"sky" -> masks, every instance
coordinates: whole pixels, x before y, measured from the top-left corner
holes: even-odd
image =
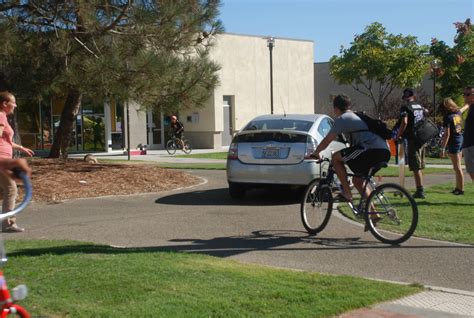
[[[430,44],[432,38],[445,41],[449,46],[453,46],[453,39],[456,33],[454,22],[464,22],[468,17],[473,21],[474,0],[299,0],[222,0],[220,19],[223,23],[226,32],[247,35],[270,36],[314,41],[314,56],[315,62],[326,62],[334,55],[339,55],[341,46],[348,48],[355,35],[363,33],[366,26],[374,22],[381,22],[388,33],[417,36],[419,44]],[[278,44],[276,39],[274,50],[277,50]]]

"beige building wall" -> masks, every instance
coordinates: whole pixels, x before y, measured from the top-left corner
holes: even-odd
[[[331,96],[334,96],[343,93],[347,95],[351,98],[354,110],[364,111],[376,117],[374,106],[372,100],[368,97],[358,92],[349,85],[340,85],[333,79],[329,73],[329,62],[324,62],[322,63],[314,63],[314,74],[315,78],[314,82],[315,98],[314,102],[315,108],[315,113],[321,113],[333,116]],[[424,94],[430,97],[430,101],[432,100],[431,96],[433,95],[433,82],[428,73],[424,79],[421,86],[415,89],[418,95]],[[389,98],[401,100],[403,89],[394,89]]]
[[[211,56],[221,67],[219,74],[220,84],[215,90],[212,98],[204,109],[184,113],[180,116],[184,122],[187,136],[192,142],[194,147],[213,148],[222,148],[222,133],[224,129],[224,123],[223,100],[224,96],[232,96],[232,122],[233,132],[240,130],[246,123],[256,116],[270,113],[270,55],[266,37],[230,34],[222,34],[217,37],[216,44],[211,52]],[[314,112],[314,96],[313,49],[314,45],[312,41],[276,38],[273,50],[273,84],[274,114],[291,113],[298,113],[309,114]]]

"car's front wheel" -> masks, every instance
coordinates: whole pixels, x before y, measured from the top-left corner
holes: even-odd
[[[237,183],[229,182],[229,193],[232,199],[241,199],[245,197],[245,192],[246,190],[244,185]]]

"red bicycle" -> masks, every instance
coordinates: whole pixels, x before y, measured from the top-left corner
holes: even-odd
[[[0,302],[2,310],[0,317],[4,318],[12,316],[16,316],[24,318],[28,318],[31,316],[26,309],[15,303],[27,297],[27,287],[24,285],[20,285],[12,289],[12,294],[9,290],[2,270],[0,270]],[[23,181],[25,192],[24,198],[20,205],[15,208],[15,209],[4,214],[0,214],[0,221],[13,216],[23,211],[30,202],[32,197],[32,188],[30,180],[26,173],[16,169],[13,174]],[[3,241],[0,242],[1,258],[1,265],[4,265],[7,260],[3,243]]]

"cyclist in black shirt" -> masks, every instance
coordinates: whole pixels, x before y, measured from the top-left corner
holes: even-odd
[[[170,125],[172,132],[173,136],[177,138],[177,140],[181,147],[181,149],[184,149],[184,144],[182,140],[182,135],[184,131],[184,125],[179,121],[175,115],[171,116],[171,125]]]

